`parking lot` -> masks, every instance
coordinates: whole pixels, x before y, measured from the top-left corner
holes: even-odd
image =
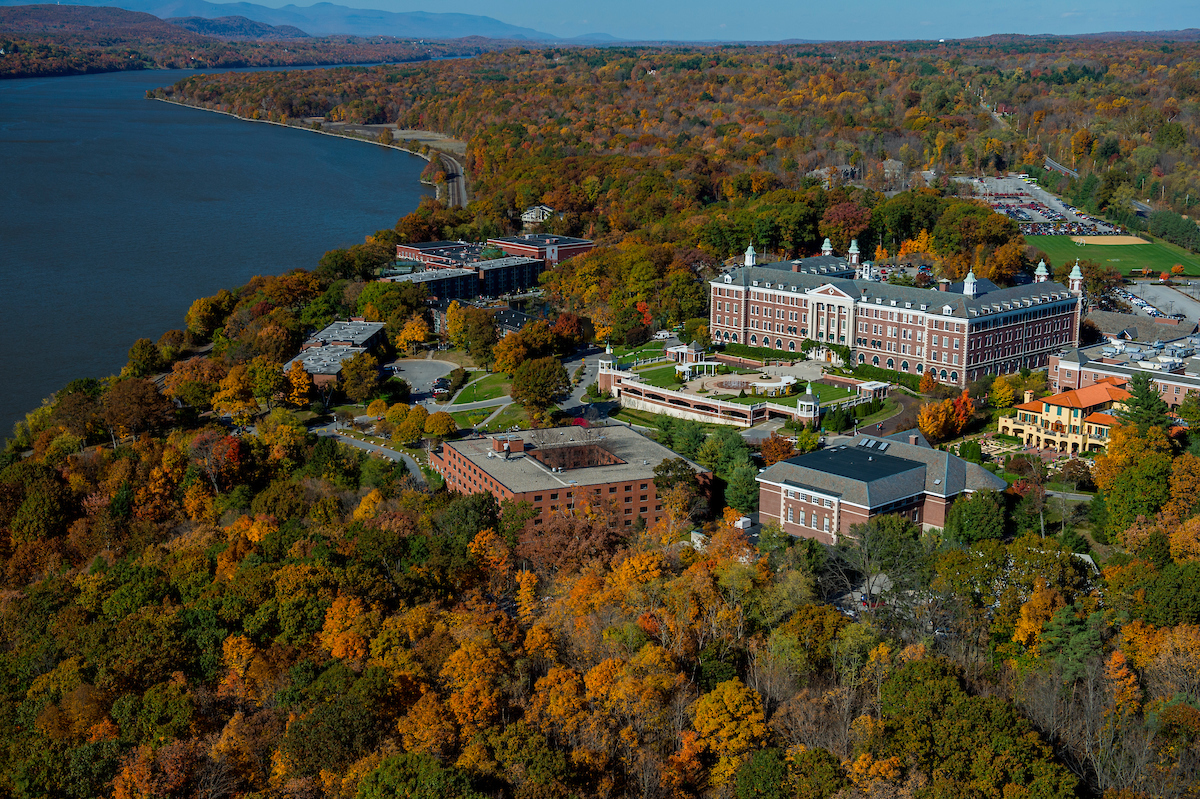
[[[446,361],[419,359],[402,359],[386,365],[386,368],[398,367],[398,370],[393,370],[393,374],[406,380],[411,388],[410,402],[414,403],[423,401],[432,398],[432,384],[435,379],[449,375],[452,370],[456,368],[456,364]]]
[[[1200,316],[1200,286],[1185,286],[1178,290],[1173,287],[1152,283],[1139,283],[1125,288],[1129,296],[1128,300],[1137,314],[1155,317],[1170,317],[1182,314],[1184,320],[1196,321]],[[1143,307],[1132,298],[1137,297],[1148,304]]]

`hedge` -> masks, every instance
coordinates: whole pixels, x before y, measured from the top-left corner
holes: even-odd
[[[890,382],[904,386],[918,392],[921,376],[905,373],[865,364],[860,364],[853,369],[852,374],[856,377],[863,379]]]

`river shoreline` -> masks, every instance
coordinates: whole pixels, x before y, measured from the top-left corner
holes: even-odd
[[[456,154],[429,147],[429,155],[394,144],[388,144],[363,136],[319,129],[308,126],[282,123],[271,120],[246,118],[233,113],[158,97],[151,97],[150,99],[182,107],[220,114],[242,121],[262,123],[365,143],[413,155],[431,163],[435,156],[440,157],[444,155],[453,159]],[[443,186],[421,178],[420,184],[435,187],[437,200],[443,200]],[[443,135],[433,131],[415,130],[411,132],[435,135]],[[465,143],[454,139],[446,138],[446,140],[466,147]]]

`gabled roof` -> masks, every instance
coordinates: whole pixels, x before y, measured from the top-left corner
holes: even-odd
[[[1047,302],[1079,301],[1066,287],[1054,282],[1032,283],[997,289],[988,281],[977,281],[977,296],[973,298],[953,291],[940,291],[935,288],[923,289],[877,282],[791,271],[793,262],[780,262],[775,264],[737,268],[728,273],[732,286],[751,286],[757,280],[760,288],[770,283],[772,289],[789,290],[794,286],[798,292],[808,292],[826,285],[834,286],[846,296],[862,302],[875,302],[919,309],[924,305],[927,312],[942,313],[949,305],[949,315],[961,319],[987,318],[991,314],[999,314],[1023,309]],[[712,285],[727,285],[723,277],[713,281]]]
[[[1106,412],[1099,411],[1088,415],[1083,421],[1087,423],[1097,424],[1110,426],[1119,423],[1119,420],[1111,414]]]
[[[1130,393],[1116,384],[1118,380],[1122,385],[1126,382],[1119,378],[1112,378],[1111,382],[1107,380],[1091,385],[1044,398],[1040,401],[1049,405],[1080,409],[1092,407],[1109,402],[1120,402],[1131,397]]]

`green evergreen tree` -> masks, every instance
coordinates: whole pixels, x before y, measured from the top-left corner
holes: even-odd
[[[1136,425],[1143,435],[1150,426],[1156,426],[1166,430],[1168,425],[1168,415],[1169,407],[1160,394],[1148,373],[1140,371],[1134,374],[1127,387],[1132,396],[1124,402],[1124,407],[1116,412],[1117,416],[1125,422]]]
[[[726,503],[746,515],[758,509],[759,493],[755,470],[748,462],[734,468],[729,478],[729,482],[726,491]]]
[[[1005,505],[1002,497],[996,491],[982,490],[958,499],[952,506],[947,517],[945,532],[948,539],[965,544],[972,544],[982,540],[999,539],[1003,537],[1005,524]]]

